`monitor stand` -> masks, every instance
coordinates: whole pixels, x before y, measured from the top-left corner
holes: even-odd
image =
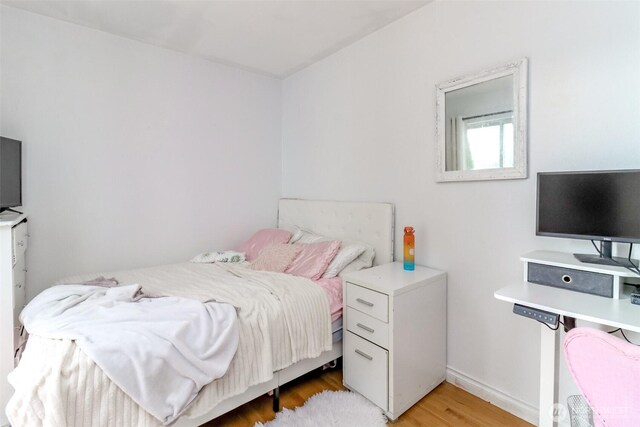
[[[11,208],[0,208],[0,213],[5,212],[10,212],[18,214],[23,214],[23,213],[18,211]]]
[[[630,259],[622,257],[612,257],[612,242],[608,241],[601,241],[600,251],[602,255],[584,254],[574,254],[575,258],[584,263],[588,263],[613,266],[638,268],[639,260]]]

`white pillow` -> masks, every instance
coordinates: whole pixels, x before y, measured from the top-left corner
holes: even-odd
[[[195,263],[212,263],[216,262],[231,263],[240,263],[245,261],[245,253],[241,252],[231,251],[219,251],[217,252],[214,251],[210,252],[205,252],[198,255],[193,258],[190,262]]]
[[[375,252],[374,248],[368,245],[365,245],[366,247],[365,251],[357,258],[345,267],[339,274],[340,277],[350,272],[358,271],[365,268],[369,268],[373,266],[373,261],[375,257]]]
[[[357,243],[343,242],[341,247],[321,278],[332,278],[337,276],[341,271],[355,260],[366,251],[367,247],[363,244]]]
[[[315,242],[334,240],[327,237],[310,232],[297,228],[293,234],[289,242],[290,243],[317,243]]]
[[[350,264],[354,264],[351,271],[358,270],[372,266],[373,260],[375,256],[375,251],[371,246],[357,242],[343,241],[339,251],[327,268],[322,278],[331,278],[335,277]],[[322,241],[334,240],[327,237],[299,229],[297,229],[289,242],[304,243],[314,243]]]

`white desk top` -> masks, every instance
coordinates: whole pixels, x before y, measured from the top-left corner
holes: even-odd
[[[624,295],[619,299],[608,298],[562,289],[525,282],[503,288],[493,293],[497,299],[512,303],[516,303],[535,308],[583,320],[636,332],[640,332],[640,305],[631,304],[628,295]]]
[[[20,223],[25,219],[26,215],[9,212],[0,213],[0,226],[4,227],[5,226],[13,226]]]

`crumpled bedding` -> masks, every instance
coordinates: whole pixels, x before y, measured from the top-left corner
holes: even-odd
[[[279,273],[255,271],[239,265],[184,263],[150,268],[100,274],[106,277],[114,277],[121,283],[136,283],[141,285],[146,294],[153,296],[165,295],[231,304],[237,309],[240,335],[237,351],[226,374],[205,387],[183,416],[193,418],[204,415],[225,399],[240,394],[253,385],[270,380],[275,372],[303,359],[316,357],[332,348],[330,313],[327,296],[321,287],[307,279]],[[61,426],[158,426],[162,423],[142,408],[111,381],[97,365],[72,341],[31,337],[19,366],[10,376],[10,382],[17,389],[7,407],[7,414],[14,427]],[[67,283],[80,283],[97,276],[93,274],[63,279]]]
[[[29,334],[44,338],[72,340],[115,384],[144,409],[164,424],[171,424],[194,401],[202,387],[225,374],[237,349],[239,337],[236,310],[232,305],[212,302],[203,303],[193,299],[174,297],[145,298],[139,285],[112,287],[67,284],[48,288],[33,299],[21,313],[20,319]]]

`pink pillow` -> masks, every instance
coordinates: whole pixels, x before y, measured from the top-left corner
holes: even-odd
[[[291,265],[286,271],[286,273],[306,277],[314,280],[318,280],[326,270],[330,263],[336,255],[340,248],[341,242],[338,240],[321,242],[304,244],[295,244],[292,246],[300,246],[302,249]]]
[[[258,257],[251,263],[250,268],[254,270],[260,270],[276,272],[283,272],[290,266],[292,262],[300,252],[303,249],[296,245],[284,244],[273,244],[263,249]]]
[[[289,231],[281,229],[263,229],[258,231],[248,240],[238,248],[238,252],[244,252],[247,261],[251,261],[255,260],[264,248],[273,244],[278,244],[287,243],[291,237],[291,233]]]

